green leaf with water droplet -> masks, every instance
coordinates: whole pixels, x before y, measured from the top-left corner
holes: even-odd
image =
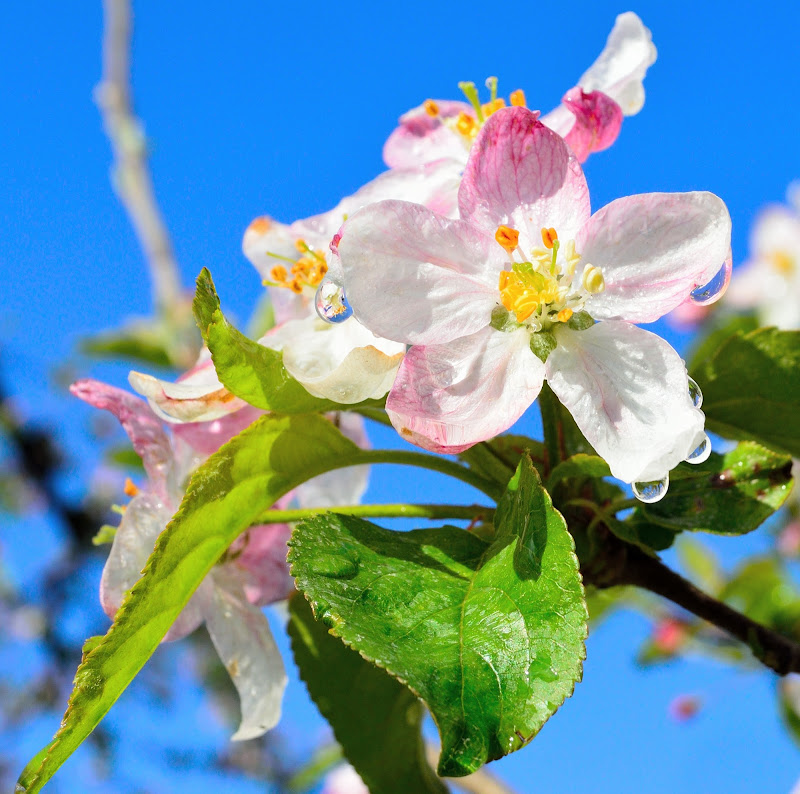
[[[638,507],[636,513],[648,521],[675,531],[689,530],[731,535],[744,534],[755,529],[768,518],[783,504],[791,489],[791,456],[772,451],[752,442],[744,442],[722,455],[713,452],[708,460],[698,465],[683,463],[671,472],[669,490],[661,501]]]
[[[289,557],[298,587],[310,600],[316,616],[338,637],[405,684],[426,702],[439,728],[443,748],[438,771],[443,776],[462,776],[527,744],[572,691],[582,672],[587,613],[574,545],[561,515],[555,510],[529,458],[524,457],[497,508],[495,539],[490,543],[455,527],[397,533],[356,518],[331,514],[310,519],[294,529]],[[330,556],[339,556],[347,565],[347,577],[330,576]],[[322,572],[316,564],[323,557]]]
[[[728,438],[756,441],[771,448],[800,457],[800,331],[781,331],[774,328],[762,328],[747,333],[737,332],[727,338],[713,355],[708,354],[691,373],[700,386],[704,396],[702,408],[706,416],[706,426],[711,431]]]
[[[18,781],[30,794],[40,790],[62,764],[86,738],[147,661],[197,587],[233,541],[282,496],[309,478],[339,467],[363,462],[364,453],[324,418],[313,414],[302,416],[264,416],[225,445],[194,472],[178,512],[157,541],[140,580],[127,595],[107,634],[86,647],[62,724],[50,745],[30,762]]]
[[[446,794],[447,790],[426,761],[421,726],[424,715],[422,704],[410,690],[383,670],[373,665],[330,633],[322,622],[315,620],[308,602],[299,594],[291,598],[289,630],[293,654],[303,680],[324,717],[328,720],[345,755],[370,789],[383,794]]]
[[[283,364],[282,353],[266,347],[248,338],[234,327],[225,317],[220,308],[220,303],[210,272],[204,268],[198,276],[193,307],[196,320],[213,360],[219,379],[228,390],[255,407],[278,413],[294,414],[335,410],[343,407],[339,403],[313,396],[287,372]],[[369,400],[359,405],[382,405],[381,401]]]

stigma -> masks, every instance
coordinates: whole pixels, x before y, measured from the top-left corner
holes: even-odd
[[[582,256],[576,251],[574,239],[562,244],[555,228],[541,228],[542,248],[534,248],[528,257],[519,244],[519,231],[501,224],[495,234],[496,242],[508,253],[510,268],[500,272],[498,286],[502,306],[521,324],[528,326],[532,332],[547,330],[560,323],[568,323],[575,313],[583,311],[588,296],[604,291],[605,285],[601,268],[586,263],[580,277],[575,277]]]

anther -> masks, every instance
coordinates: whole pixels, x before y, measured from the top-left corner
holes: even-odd
[[[272,224],[269,218],[265,216],[261,216],[254,219],[249,226],[247,231],[253,232],[257,234],[263,234],[270,230]]]
[[[288,277],[288,273],[286,268],[282,265],[275,265],[270,271],[270,276],[273,281],[280,283],[282,283],[286,281]]]
[[[462,111],[457,118],[456,123],[456,128],[458,132],[466,137],[472,137],[476,131],[476,123],[474,118]]]
[[[139,494],[139,488],[134,484],[132,480],[128,477],[125,481],[124,486],[124,492],[127,496],[132,498]]]
[[[500,225],[496,231],[495,238],[499,245],[505,249],[510,255],[518,247],[519,233],[518,231],[505,225]]]
[[[526,102],[526,98],[523,89],[517,89],[510,94],[509,99],[511,106],[518,107],[527,107]]]
[[[573,309],[566,307],[557,313],[557,321],[564,323],[568,322],[571,318],[573,314]]]
[[[440,111],[437,103],[433,99],[429,99],[425,101],[423,106],[425,111],[429,116],[434,117],[438,116]]]
[[[595,294],[603,292],[605,288],[605,284],[604,277],[599,267],[587,264],[584,270],[582,278],[582,283],[585,290],[591,294]]]
[[[556,240],[558,240],[558,236],[556,230],[552,228],[542,228],[541,232],[543,243],[547,249],[552,249]]]

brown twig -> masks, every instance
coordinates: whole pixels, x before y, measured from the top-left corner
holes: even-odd
[[[149,268],[155,308],[162,316],[168,317],[178,304],[182,293],[178,268],[169,236],[155,197],[148,167],[146,145],[141,123],[133,114],[130,81],[130,47],[132,28],[132,16],[129,0],[104,0],[103,77],[95,92],[95,100],[102,115],[105,130],[112,147],[114,158],[112,183],[133,224]]]
[[[749,646],[754,655],[765,665],[780,675],[800,672],[800,644],[754,621],[703,592],[658,560],[632,547],[627,547],[623,562],[614,579],[613,584],[629,584],[651,591],[669,600],[726,632]]]

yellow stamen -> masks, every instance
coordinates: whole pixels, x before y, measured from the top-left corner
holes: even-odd
[[[573,314],[573,309],[566,307],[557,313],[557,320],[560,322],[565,323],[569,321]]]
[[[462,111],[457,118],[456,123],[456,128],[458,132],[466,137],[474,137],[477,133],[477,126],[474,118],[466,113]]]
[[[270,277],[274,282],[282,283],[286,281],[288,277],[288,273],[286,268],[282,265],[275,265],[270,271]]]
[[[558,240],[558,236],[556,230],[552,228],[542,228],[541,233],[544,246],[548,249],[552,249],[556,240]]]
[[[491,115],[501,108],[505,107],[506,104],[504,98],[498,97],[483,105],[482,108],[485,116],[487,117]]]
[[[132,498],[138,495],[139,489],[133,482],[130,478],[126,478],[124,485],[124,492],[127,496]]]
[[[597,267],[590,264],[587,264],[584,270],[582,278],[582,283],[587,292],[592,294],[596,294],[604,291],[605,287],[604,277],[601,270]]]
[[[504,225],[500,225],[496,231],[495,238],[499,245],[511,254],[518,247],[519,231]]]
[[[286,285],[293,293],[297,294],[301,294],[303,291],[303,284],[297,277],[290,282]]]
[[[309,253],[311,249],[308,245],[305,240],[301,239],[296,239],[295,244],[296,250],[301,253]]]
[[[433,99],[429,99],[424,102],[424,109],[427,114],[432,117],[435,117],[439,115],[439,106]]]
[[[511,106],[518,107],[527,107],[526,102],[526,98],[523,89],[517,89],[511,93],[509,99]]]

